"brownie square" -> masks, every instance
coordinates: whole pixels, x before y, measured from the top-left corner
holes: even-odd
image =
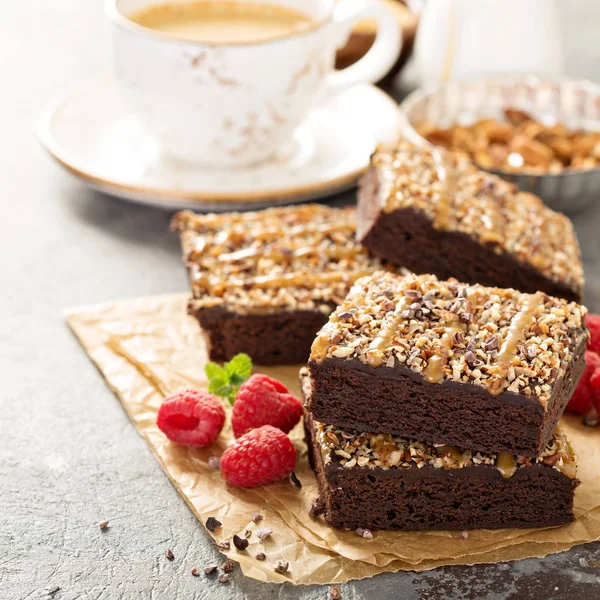
[[[380,260],[369,256],[368,252],[355,241],[355,208],[337,209],[314,204],[243,213],[197,215],[185,210],[173,217],[172,228],[180,232],[184,261],[187,266],[192,292],[187,311],[198,320],[206,336],[211,360],[226,361],[239,352],[247,352],[255,363],[264,365],[305,363],[314,337],[331,312],[344,298],[355,279],[383,267]]]
[[[307,405],[318,421],[372,433],[384,432],[434,443],[454,445],[484,452],[505,452],[516,455],[537,456],[548,443],[583,370],[588,333],[583,321],[586,309],[573,302],[551,297],[541,292],[523,294],[514,290],[463,284],[455,280],[441,281],[432,275],[398,275],[380,272],[356,282],[343,304],[337,308],[313,343],[309,365],[314,389]]]
[[[359,239],[374,255],[384,258],[418,273],[432,273],[443,279],[452,277],[470,283],[519,289],[524,292],[543,291],[551,295],[581,302],[584,282],[580,249],[572,223],[567,217],[551,210],[536,195],[521,192],[512,184],[477,168],[465,157],[430,148],[419,148],[402,140],[395,148],[379,148],[372,157],[370,169],[362,179],[359,193],[357,234]]]
[[[344,528],[421,530],[427,529],[517,528],[544,527],[564,524],[573,520],[573,498],[577,484],[575,455],[560,427],[538,458],[517,457],[507,454],[488,454],[446,446],[439,447],[387,434],[364,434],[352,429],[343,429],[315,421],[309,412],[305,412],[306,439],[311,463],[316,473],[325,520],[331,525]],[[304,376],[303,393],[311,393]]]

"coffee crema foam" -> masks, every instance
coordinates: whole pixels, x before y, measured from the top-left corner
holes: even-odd
[[[150,7],[127,17],[133,22],[143,27],[166,34],[174,38],[207,43],[244,43],[266,41],[288,36],[308,28],[314,21],[305,14],[282,5],[263,3],[226,1],[204,1],[188,3],[171,3]]]

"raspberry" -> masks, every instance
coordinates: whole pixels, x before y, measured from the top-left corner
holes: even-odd
[[[600,356],[593,351],[587,350],[585,354],[586,365],[581,378],[567,406],[568,411],[580,414],[586,414],[594,403],[594,396],[600,399],[600,391],[598,388],[592,389],[591,379],[600,366]]]
[[[283,479],[293,470],[296,460],[296,451],[291,441],[281,430],[269,425],[265,425],[249,432],[239,438],[223,454],[220,462],[222,475],[229,484],[238,487],[253,487],[263,485]]]
[[[598,354],[600,354],[600,315],[592,314],[588,314],[585,318],[585,323],[590,331],[590,339],[587,346],[588,350],[592,350]]]
[[[600,415],[600,366],[597,366],[594,371],[589,381],[589,386],[592,392],[592,400],[597,411]]]
[[[265,375],[254,374],[240,387],[235,399],[232,415],[232,424],[234,435],[238,437],[253,429],[266,425],[271,425],[287,433],[298,423],[302,415],[302,404],[299,399],[292,395],[282,383]]]
[[[157,425],[168,439],[179,444],[193,446],[206,446],[213,442],[219,435],[225,422],[225,412],[221,402],[214,396],[204,391],[191,389],[187,389],[178,392],[166,398],[158,411],[157,420]]]

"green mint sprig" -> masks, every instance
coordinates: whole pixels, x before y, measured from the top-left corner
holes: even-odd
[[[208,392],[227,399],[232,406],[237,392],[242,384],[250,377],[252,369],[252,360],[246,353],[241,353],[234,356],[230,361],[225,363],[222,367],[214,362],[209,362],[205,367],[205,372],[209,382]]]

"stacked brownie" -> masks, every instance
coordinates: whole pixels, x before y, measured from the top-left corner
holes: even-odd
[[[187,267],[192,290],[188,310],[199,322],[207,339],[211,360],[228,360],[239,352],[247,352],[257,365],[306,363],[314,336],[333,310],[344,298],[356,279],[384,267],[379,259],[370,257],[367,250],[356,242],[356,214],[354,208],[338,209],[313,204],[309,205],[264,210],[259,212],[198,215],[187,211],[179,213],[172,220],[172,228],[180,232],[184,261]]]
[[[583,271],[578,241],[571,221],[565,216],[550,210],[536,195],[521,192],[514,185],[475,167],[466,157],[431,148],[418,148],[406,141],[400,141],[395,147],[380,147],[372,157],[370,169],[361,182],[358,211],[357,237],[373,254],[401,265],[417,273],[432,273],[443,279],[454,277],[461,281],[517,289],[524,292],[543,291],[551,295],[581,302],[583,290]]]
[[[317,476],[326,520],[334,526],[368,529],[450,529],[551,526],[572,521],[573,494],[576,486],[574,454],[558,423],[583,368],[587,331],[582,320],[586,310],[577,304],[539,292],[531,293],[438,280],[435,276],[379,272],[358,280],[314,341],[308,368],[300,375],[306,408],[305,421],[310,454]]]

